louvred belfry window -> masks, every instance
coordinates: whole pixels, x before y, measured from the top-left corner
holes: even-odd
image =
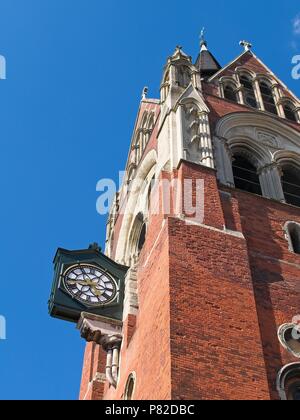
[[[224,95],[225,99],[232,101],[237,102],[237,95],[233,86],[229,85],[226,85],[224,89]]]
[[[233,173],[235,185],[236,188],[249,192],[259,195],[262,195],[262,192],[259,177],[256,168],[245,158],[241,156],[235,156],[233,164]]]
[[[277,109],[274,98],[272,88],[265,82],[260,82],[260,89],[264,106],[265,110],[268,112],[275,114],[277,114]]]
[[[293,105],[288,103],[286,103],[283,108],[284,108],[285,118],[293,122],[298,122],[297,120],[296,111]]]
[[[286,202],[295,206],[300,207],[300,169],[292,165],[290,165],[283,168],[283,173],[282,182],[283,190]]]
[[[240,82],[243,87],[244,94],[244,98],[246,105],[250,106],[254,108],[258,108],[258,106],[254,90],[252,82],[248,76],[244,75],[240,77]]]

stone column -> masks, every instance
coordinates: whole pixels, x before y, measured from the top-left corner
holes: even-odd
[[[210,127],[208,115],[206,112],[200,112],[199,115],[199,127],[200,145],[199,145],[201,153],[200,162],[203,165],[211,168],[215,168],[212,143]]]
[[[280,169],[276,163],[272,163],[265,166],[259,169],[258,173],[259,173],[260,180],[263,196],[268,198],[273,199],[284,202],[285,200],[281,180],[281,174]]]
[[[238,98],[238,102],[243,105],[245,105],[244,97],[243,88],[241,85],[236,89],[236,91]]]
[[[259,82],[258,78],[254,79],[254,90],[256,97],[257,103],[258,101],[259,109],[261,109],[263,111],[265,111],[265,108],[261,92]]]
[[[284,111],[283,106],[280,99],[281,99],[280,90],[278,84],[274,84],[272,87],[272,90],[274,99],[277,109],[278,114],[280,117],[285,118],[285,114]]]
[[[296,117],[298,121],[299,124],[300,122],[300,107],[296,107],[295,109]]]
[[[214,136],[214,143],[216,150],[217,167],[218,173],[218,178],[221,183],[228,186],[233,187],[235,186],[234,181],[232,166],[232,154],[227,142],[225,138],[218,136]]]

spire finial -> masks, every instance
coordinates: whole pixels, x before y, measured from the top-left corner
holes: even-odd
[[[240,46],[244,47],[245,52],[250,51],[253,45],[250,42],[243,40],[241,41],[240,42]]]
[[[143,88],[142,96],[142,100],[148,99],[147,98],[148,92],[149,90],[147,86]]]
[[[205,37],[205,27],[203,27],[200,34],[200,45],[201,51],[206,50],[207,50],[207,43]]]

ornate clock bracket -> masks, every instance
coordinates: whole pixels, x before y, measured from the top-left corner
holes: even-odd
[[[80,331],[82,338],[89,342],[93,342],[101,346],[107,354],[106,373],[106,377],[110,384],[115,388],[117,387],[119,368],[119,359],[121,346],[123,338],[122,331],[122,322],[101,317],[97,315],[93,315],[83,312],[77,326]]]

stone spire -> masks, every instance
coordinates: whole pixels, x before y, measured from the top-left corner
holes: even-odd
[[[205,29],[203,28],[200,35],[200,53],[198,57],[195,65],[196,67],[200,72],[201,77],[205,78],[210,77],[220,70],[221,66],[212,53],[208,50],[208,46],[207,42],[205,38]]]
[[[200,51],[203,52],[201,51],[205,51],[209,50],[207,48],[207,43],[205,39],[205,28],[203,28],[200,35]]]

